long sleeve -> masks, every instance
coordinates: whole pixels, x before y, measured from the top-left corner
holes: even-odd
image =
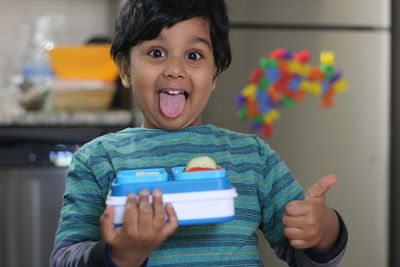
[[[301,250],[291,247],[287,239],[284,235],[284,226],[282,223],[282,218],[285,212],[285,207],[288,202],[295,200],[300,200],[304,199],[304,194],[298,182],[293,178],[291,173],[287,167],[281,160],[276,152],[272,151],[267,145],[262,144],[260,152],[261,156],[265,158],[265,165],[264,172],[265,182],[258,186],[259,201],[262,208],[262,223],[260,227],[268,241],[278,257],[287,262],[289,266],[304,267],[330,267],[337,266],[340,262],[344,254],[347,242],[347,231],[344,222],[337,212],[340,224],[340,232],[336,243],[329,251],[320,251],[313,249]]]
[[[344,255],[347,243],[348,235],[346,227],[344,222],[340,215],[336,212],[339,219],[340,226],[340,230],[338,238],[334,246],[326,251],[320,251],[315,249],[311,249],[301,250],[292,248],[289,244],[288,240],[285,240],[280,244],[275,247],[275,252],[278,257],[287,262],[289,266],[298,267],[331,267],[338,266],[342,259]]]
[[[105,196],[107,189],[102,188],[101,181],[99,181],[90,169],[78,155],[75,155],[71,164],[67,175],[66,190],[60,216],[59,226],[57,230],[54,249],[51,256],[50,263],[51,267],[72,266],[106,266],[106,244],[101,240],[99,226],[99,219],[105,207]],[[90,160],[94,160],[93,164],[96,164],[96,157]]]
[[[82,266],[89,267],[114,267],[110,263],[106,256],[106,245],[104,241],[84,241],[77,243],[65,242],[61,242],[57,245],[53,251],[51,258],[50,265],[52,267],[61,267],[65,266],[72,267],[78,267]]]

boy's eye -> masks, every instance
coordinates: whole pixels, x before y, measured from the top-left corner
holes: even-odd
[[[198,60],[202,58],[202,55],[198,52],[190,52],[189,54],[188,52],[187,58],[191,60]]]
[[[158,49],[154,49],[150,51],[149,54],[150,56],[155,57],[161,57],[165,56],[165,54],[162,50]]]

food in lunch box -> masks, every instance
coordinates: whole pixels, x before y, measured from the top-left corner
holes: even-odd
[[[148,172],[142,171],[144,172],[138,172],[137,171],[136,176],[140,176],[153,175],[159,175],[160,173],[161,172],[150,171],[152,172]]]
[[[191,159],[187,164],[185,170],[186,172],[201,171],[216,170],[221,169],[221,167],[217,165],[216,161],[210,157],[208,156],[199,156]]]

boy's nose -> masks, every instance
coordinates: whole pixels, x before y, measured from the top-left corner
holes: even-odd
[[[166,65],[163,73],[165,77],[169,78],[173,78],[175,79],[180,78],[184,78],[186,75],[184,64],[181,59],[177,59],[171,58],[166,63]]]

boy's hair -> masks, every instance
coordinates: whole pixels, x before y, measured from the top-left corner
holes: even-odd
[[[211,39],[212,43],[214,60],[218,74],[227,68],[231,62],[231,54],[229,40],[229,23],[226,11],[226,7],[223,0],[127,0],[122,8],[116,23],[115,34],[111,49],[111,54],[115,61],[119,52],[129,60],[129,53],[131,48],[140,42],[156,38],[164,27],[171,27],[181,21],[187,20],[196,17],[203,17],[209,22]]]

